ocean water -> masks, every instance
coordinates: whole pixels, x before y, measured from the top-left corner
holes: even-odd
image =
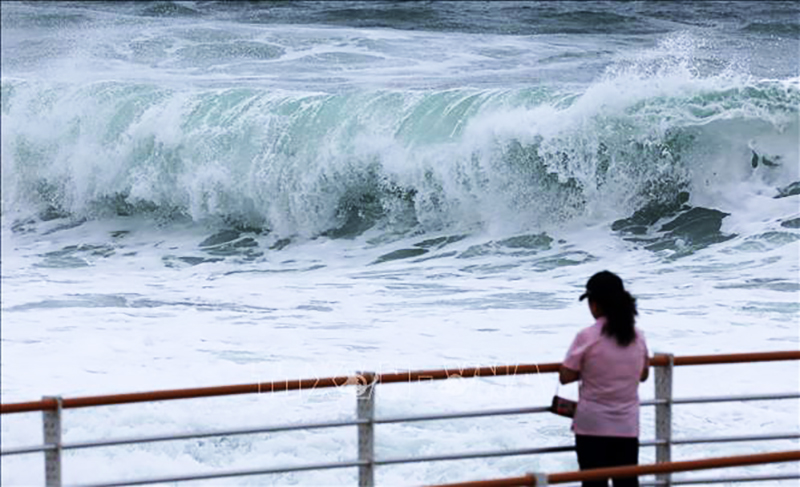
[[[560,361],[576,332],[592,320],[579,296],[588,277],[603,268],[619,273],[639,302],[639,323],[652,351],[683,355],[799,349],[800,334],[800,7],[786,2],[2,2],[0,159],[2,163],[2,402],[239,383],[356,373]],[[64,482],[76,483],[355,459],[354,427],[80,450],[65,454]],[[344,389],[145,404],[65,411],[64,441],[350,418],[356,410],[353,389]],[[568,421],[550,414],[377,426],[376,453],[382,458],[572,444]],[[379,386],[376,414],[386,416],[548,404],[557,384],[553,375]],[[800,431],[798,400],[675,407],[673,433],[682,438]],[[574,453],[379,467],[378,485],[410,485],[575,470]],[[796,391],[800,382],[798,363],[690,367],[676,369],[676,397]],[[222,479],[204,485],[354,485],[356,469]],[[675,446],[675,460],[796,449],[797,440]],[[2,448],[41,443],[39,414],[2,417]],[[42,455],[2,457],[2,485],[42,484]],[[712,472],[721,475],[798,472],[796,463]],[[653,410],[642,408],[642,440],[653,438]],[[652,379],[641,387],[642,398],[652,398]],[[641,462],[653,461],[653,449],[642,448]]]

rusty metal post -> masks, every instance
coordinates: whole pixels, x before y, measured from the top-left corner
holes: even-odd
[[[358,425],[358,460],[368,463],[359,467],[358,483],[359,487],[374,487],[374,481],[374,405],[375,383],[375,374],[371,372],[358,372],[357,399],[357,419],[367,421]]]
[[[672,420],[673,385],[674,356],[670,354],[660,354],[666,356],[666,365],[655,367],[655,399],[662,402],[657,403],[655,407],[655,439],[665,443],[656,445],[656,463],[671,462],[671,442]],[[671,486],[671,473],[656,474],[656,481],[661,485]]]
[[[57,396],[44,396],[42,401],[55,401],[56,405],[56,409],[47,409],[43,410],[43,423],[44,443],[48,445],[52,445],[56,448],[44,452],[45,464],[45,487],[61,487],[61,465],[62,443],[61,439],[62,433],[61,424],[62,398]]]

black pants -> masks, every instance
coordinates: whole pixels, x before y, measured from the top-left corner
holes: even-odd
[[[578,461],[581,470],[629,465],[638,465],[639,438],[631,437],[612,437],[576,435],[576,446]],[[638,477],[613,478],[613,487],[639,487]],[[581,482],[583,487],[608,487],[608,479]]]

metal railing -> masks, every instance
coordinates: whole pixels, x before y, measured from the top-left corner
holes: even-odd
[[[376,385],[383,384],[444,380],[451,378],[491,377],[558,372],[560,363],[511,365],[451,370],[412,371],[382,374],[361,371],[358,375],[213,387],[70,398],[44,397],[40,401],[0,404],[0,414],[43,411],[44,445],[2,449],[1,456],[43,452],[45,459],[45,486],[62,486],[61,476],[62,453],[69,450],[224,436],[356,426],[358,437],[358,458],[351,461],[227,471],[125,480],[82,485],[89,487],[148,484],[344,468],[358,468],[358,486],[368,487],[374,485],[374,469],[379,466],[426,462],[539,454],[574,451],[573,444],[511,450],[502,450],[391,458],[376,458],[374,452],[374,428],[382,424],[542,413],[550,411],[548,406],[378,418],[374,416]],[[290,425],[271,425],[251,428],[204,431],[190,433],[64,443],[61,437],[61,419],[64,409],[231,395],[317,389],[344,386],[355,386],[357,399],[355,419]],[[640,442],[641,447],[656,447],[656,465],[668,465],[673,445],[728,442],[799,439],[800,432],[703,438],[674,438],[672,434],[672,407],[681,404],[800,399],[800,391],[769,394],[688,398],[672,397],[673,367],[680,366],[800,360],[800,351],[785,351],[744,354],[688,356],[656,355],[651,360],[651,366],[655,367],[655,399],[641,402],[642,406],[655,406],[655,439]],[[656,470],[656,485],[671,485],[671,470]],[[800,478],[800,474],[792,476],[746,477],[725,481],[778,480],[786,478]]]
[[[490,480],[442,484],[433,487],[540,487],[552,484],[598,480],[604,480],[610,478],[622,478],[654,474],[658,475],[697,470],[722,468],[784,462],[800,461],[800,450],[782,452],[714,458],[707,459],[653,464],[636,466],[601,468],[590,470],[552,474],[532,473],[524,476]],[[772,477],[745,477],[739,478],[729,477],[725,479],[707,479],[673,482],[673,484],[690,484],[758,480],[777,480]],[[789,475],[780,476],[778,480],[793,479],[798,477]],[[646,483],[642,485],[664,485],[658,481],[652,484]]]

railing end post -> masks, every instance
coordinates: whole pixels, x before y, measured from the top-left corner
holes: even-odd
[[[673,385],[674,354],[657,354],[665,357],[665,365],[656,367],[654,384],[656,400],[661,401],[656,404],[655,411],[655,432],[656,440],[662,442],[656,445],[656,463],[671,462],[671,442],[672,420]],[[656,481],[662,485],[671,486],[671,473],[656,474]]]
[[[56,448],[44,451],[45,469],[45,487],[61,487],[61,470],[62,436],[61,418],[62,408],[62,398],[59,396],[43,396],[42,402],[55,402],[55,407],[52,409],[45,409],[42,411],[43,417],[43,425],[44,443],[47,445],[52,445]]]
[[[548,477],[546,473],[538,472],[528,474],[532,481],[530,485],[534,487],[545,487],[549,485],[548,481]]]
[[[358,460],[364,462],[359,466],[358,483],[359,487],[374,487],[374,412],[376,376],[374,372],[357,372],[357,419],[366,421],[358,425]]]

